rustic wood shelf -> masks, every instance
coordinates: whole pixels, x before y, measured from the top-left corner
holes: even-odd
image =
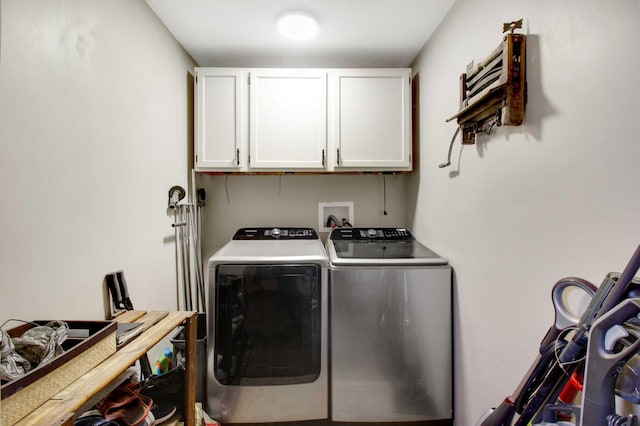
[[[92,370],[82,376],[18,422],[18,426],[28,426],[38,424],[49,424],[72,425],[74,417],[105,396],[112,389],[128,377],[127,369],[143,356],[160,341],[179,326],[185,325],[185,402],[184,425],[195,425],[195,384],[197,316],[195,311],[176,311],[172,312],[154,311],[148,313],[144,311],[130,311],[114,319],[119,322],[140,322],[144,324],[145,331],[120,349]]]

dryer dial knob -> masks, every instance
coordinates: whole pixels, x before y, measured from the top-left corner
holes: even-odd
[[[370,237],[375,237],[379,234],[378,233],[376,229],[368,229],[367,232],[367,236]]]
[[[271,230],[271,236],[276,238],[281,236],[282,233],[280,229],[279,228],[275,228]]]

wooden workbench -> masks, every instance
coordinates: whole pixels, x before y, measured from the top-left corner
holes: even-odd
[[[144,324],[145,332],[129,342],[104,361],[61,391],[16,424],[20,426],[47,425],[73,425],[74,418],[93,406],[126,379],[130,375],[129,368],[160,341],[180,325],[185,325],[185,406],[184,421],[186,426],[193,426],[195,422],[195,385],[197,318],[195,311],[177,311],[173,312],[157,311],[148,312],[142,311],[129,311],[115,319],[119,322],[140,322]]]

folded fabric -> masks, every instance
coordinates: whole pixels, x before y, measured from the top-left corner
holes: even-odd
[[[10,381],[21,378],[23,376],[32,369],[31,363],[21,355],[15,351],[15,347],[11,338],[7,332],[1,329],[0,330],[0,379],[4,381]]]
[[[62,321],[57,320],[49,322],[45,325],[36,326],[27,330],[19,337],[12,338],[15,346],[15,350],[35,366],[47,363],[55,357],[64,352],[61,345],[68,337],[69,328],[68,324]]]

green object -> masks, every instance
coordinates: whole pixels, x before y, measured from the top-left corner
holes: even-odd
[[[155,374],[160,375],[164,374],[172,368],[173,358],[173,353],[169,348],[165,348],[162,356],[156,361],[155,370]]]

